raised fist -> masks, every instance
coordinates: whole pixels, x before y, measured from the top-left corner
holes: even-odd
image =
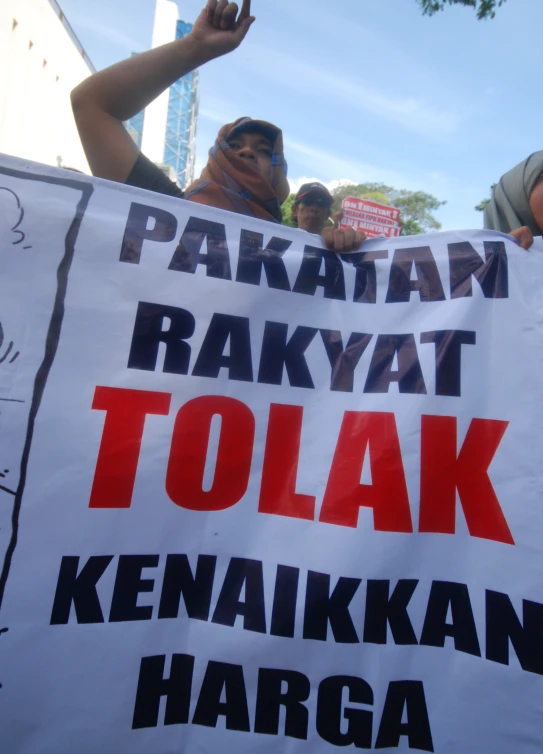
[[[238,5],[234,2],[228,2],[228,0],[208,0],[207,6],[201,13],[195,23],[191,34],[192,38],[196,40],[202,45],[206,47],[210,57],[218,57],[234,50],[241,44],[255,18],[250,15],[251,0],[243,0],[242,8],[238,15]]]

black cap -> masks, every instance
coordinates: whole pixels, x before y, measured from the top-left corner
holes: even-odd
[[[319,194],[325,197],[329,202],[331,206],[333,202],[333,198],[331,194],[328,190],[323,184],[316,182],[312,183],[307,183],[302,185],[298,191],[295,198],[295,202],[299,202],[303,198],[308,195],[313,194]]]
[[[245,133],[259,133],[269,140],[272,146],[275,144],[279,132],[278,128],[269,123],[249,118],[244,118],[239,120],[229,133],[227,139]]]

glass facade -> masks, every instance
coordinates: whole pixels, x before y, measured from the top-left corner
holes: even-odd
[[[198,71],[194,71],[176,82],[170,87],[169,103],[164,146],[164,164],[172,167],[177,176],[179,185],[184,188],[192,182],[194,177],[195,148],[198,105]],[[177,21],[176,39],[184,38],[192,29],[193,24]]]

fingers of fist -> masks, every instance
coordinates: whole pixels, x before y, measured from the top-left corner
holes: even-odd
[[[207,9],[208,20],[215,29],[222,30],[232,30],[236,28],[236,19],[238,11],[238,7],[236,3],[225,0],[208,0]]]
[[[355,234],[355,239],[353,247],[353,251],[358,251],[364,242],[365,241],[367,240],[367,236],[361,231],[356,231]]]
[[[359,250],[362,244],[366,239],[365,234],[360,231],[356,231],[351,228],[342,229],[329,227],[323,229],[322,233],[322,237],[329,250],[339,253],[346,253]]]
[[[206,7],[207,17],[209,22],[215,29],[223,31],[236,31],[250,16],[250,0],[244,0],[242,8],[238,18],[239,5],[235,2],[228,2],[228,0],[209,0]]]
[[[518,242],[521,248],[528,250],[532,245],[534,240],[533,235],[531,231],[526,225],[511,232],[510,235],[515,238]]]

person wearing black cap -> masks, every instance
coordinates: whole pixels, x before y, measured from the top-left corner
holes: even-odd
[[[317,182],[303,184],[297,193],[292,208],[292,218],[296,223],[298,228],[314,234],[320,234],[330,214],[333,201],[333,197],[324,185]]]
[[[338,218],[334,217],[331,225],[324,227],[330,216],[333,201],[333,197],[323,184],[316,182],[303,184],[296,195],[292,208],[292,218],[296,223],[298,228],[314,234],[320,234],[329,248],[335,251],[351,251],[359,249],[366,237],[363,233],[350,229],[346,232],[338,227]]]

